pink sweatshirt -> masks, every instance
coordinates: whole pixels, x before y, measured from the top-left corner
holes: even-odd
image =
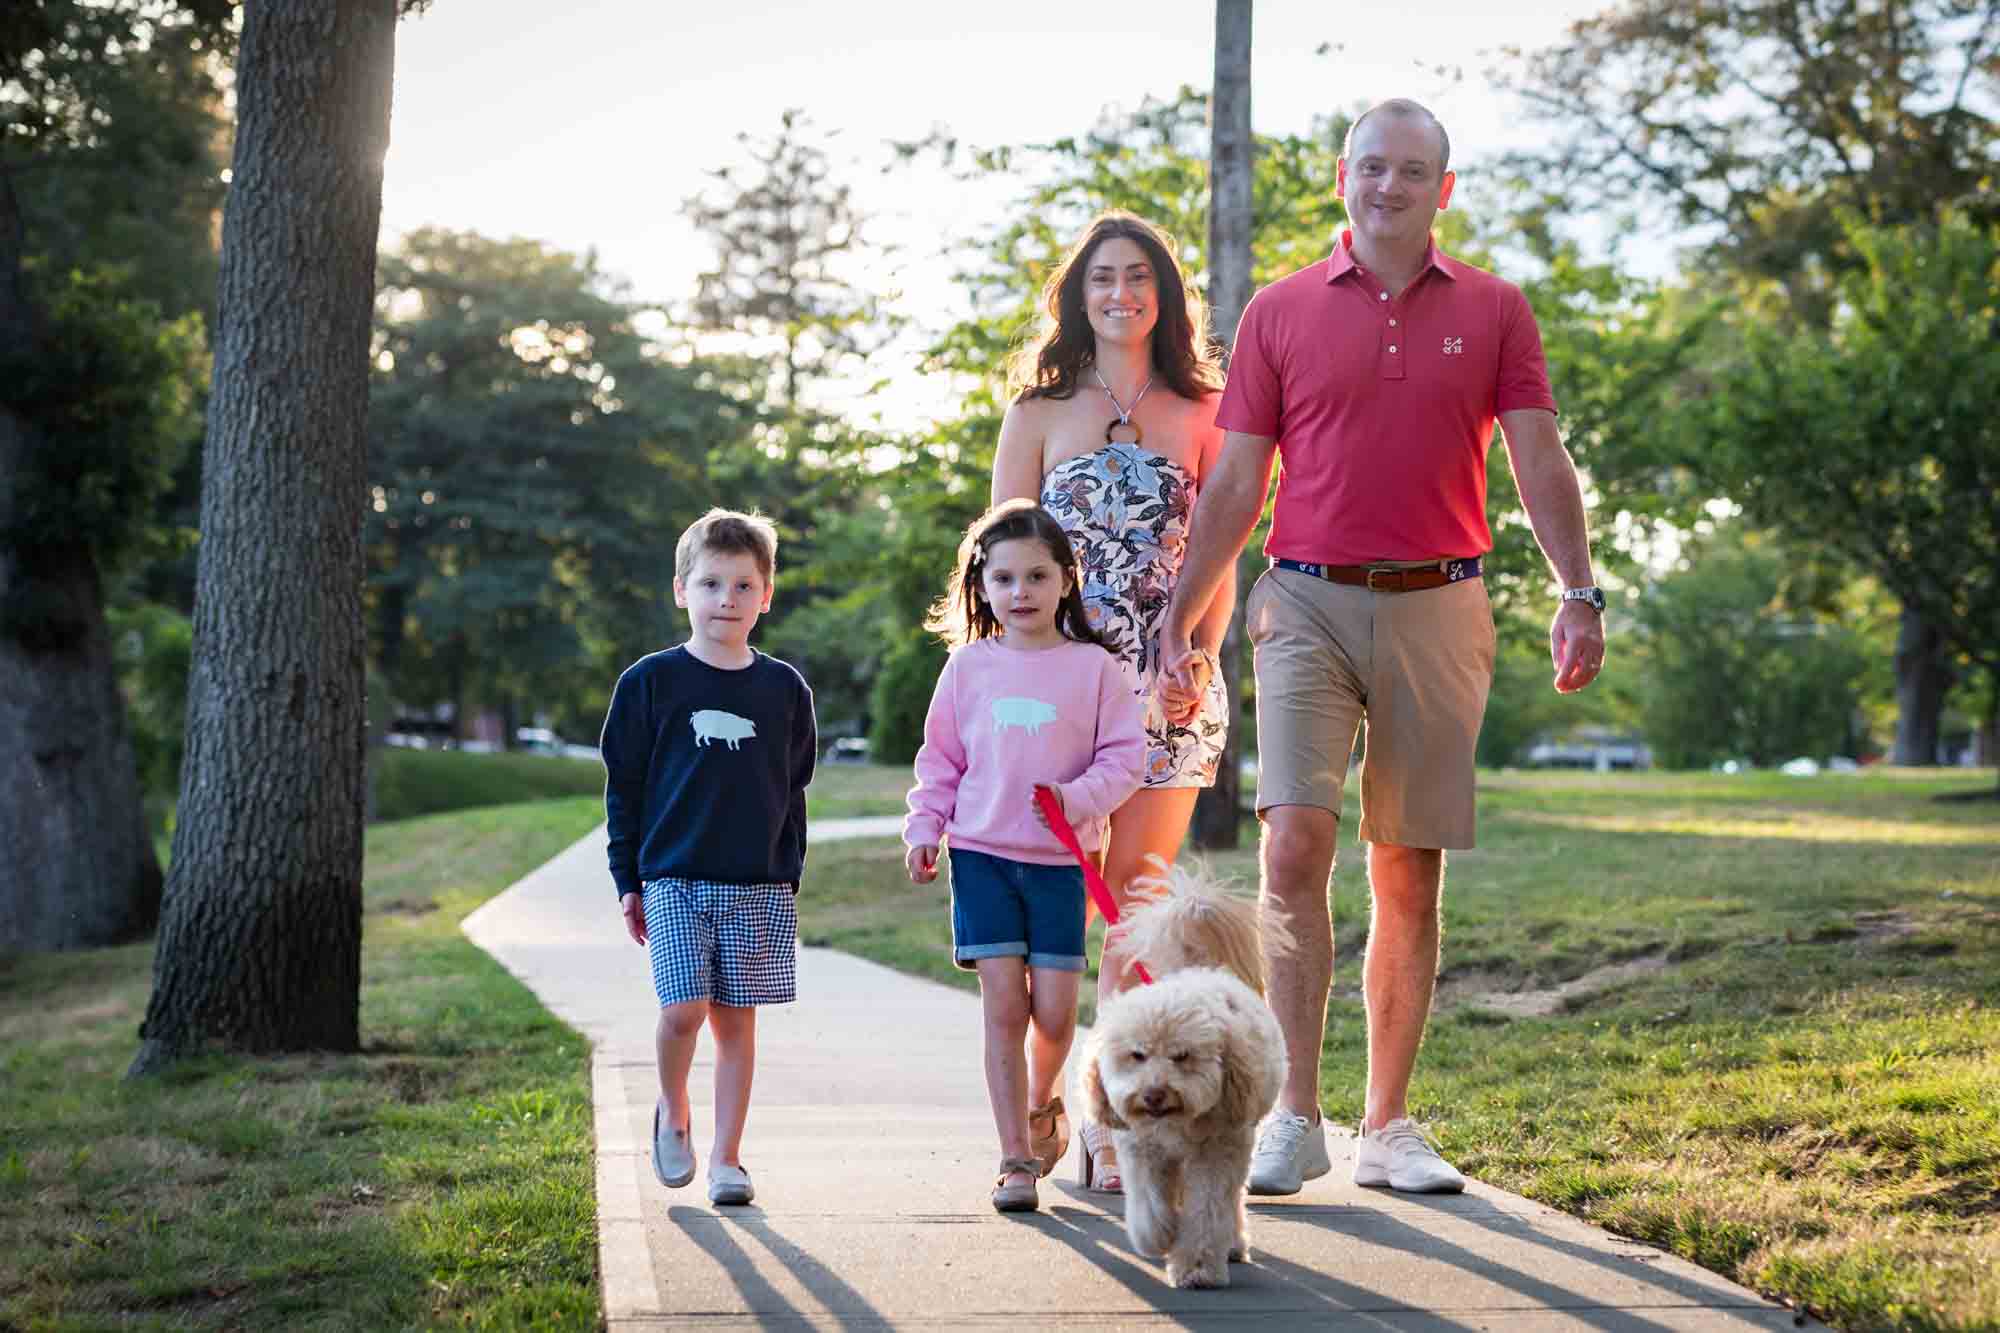
[[[1072,859],[1032,811],[1032,789],[1037,784],[1053,784],[1085,850],[1101,847],[1107,816],[1137,791],[1143,778],[1146,743],[1141,705],[1115,656],[1098,646],[1068,641],[1046,650],[1018,651],[991,637],[954,650],[940,675],[926,719],[925,740],[915,760],[916,784],[909,793],[904,839],[909,846],[937,845],[945,835],[952,846],[1034,864],[1066,864]]]

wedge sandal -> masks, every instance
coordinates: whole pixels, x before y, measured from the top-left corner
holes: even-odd
[[[1103,1194],[1122,1194],[1122,1178],[1111,1133],[1103,1126],[1086,1120],[1078,1131],[1081,1142],[1078,1169],[1078,1184],[1086,1190]]]
[[[1060,1096],[1054,1096],[1045,1105],[1028,1110],[1028,1123],[1031,1154],[1038,1163],[1040,1176],[1047,1177],[1052,1174],[1067,1152],[1071,1138],[1070,1123]]]

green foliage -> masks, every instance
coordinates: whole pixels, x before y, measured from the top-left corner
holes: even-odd
[[[1646,683],[1639,705],[1645,731],[1660,764],[1676,768],[1703,767],[1725,758],[1742,757],[1763,768],[1797,756],[1854,755],[1861,747],[1856,722],[1871,655],[1857,635],[1838,621],[1789,604],[1785,594],[1790,561],[1786,553],[1731,526],[1690,552],[1683,570],[1660,581],[1636,602]]]
[[[523,802],[589,796],[602,797],[605,776],[602,765],[591,760],[528,754],[484,754],[444,750],[418,750],[384,746],[371,751],[376,821],[384,823],[475,808],[518,804]]]
[[[607,282],[594,263],[535,243],[426,229],[412,234],[382,261],[370,419],[371,506],[367,522],[376,651],[393,691],[402,699],[541,698],[576,692],[580,677],[609,679],[669,631],[673,541],[683,526],[723,496],[707,475],[712,455],[756,451],[750,437],[759,415],[706,364],[677,365],[634,326],[634,311],[603,294]]]
[[[1939,205],[1979,196],[1990,217],[1995,201],[1987,184],[1999,122],[1981,111],[2000,90],[2000,30],[1990,0],[1913,0],[1907,3],[1821,3],[1817,0],[1721,0],[1698,6],[1627,3],[1573,25],[1561,42],[1528,58],[1514,81],[1532,115],[1547,130],[1539,148],[1512,156],[1509,166],[1545,190],[1554,205],[1583,217],[1623,217],[1651,205],[1651,219],[1696,226],[1716,239],[1700,260],[1707,281],[1721,268],[1785,281],[1793,311],[1815,322],[1829,310],[1824,291],[1828,272],[1853,262],[1835,212],[1845,206],[1897,223],[1928,219]]]
[[[692,307],[694,327],[773,340],[783,349],[776,388],[786,409],[798,408],[803,385],[852,364],[897,323],[872,293],[846,280],[839,267],[859,247],[864,218],[852,204],[849,186],[837,180],[829,153],[802,110],[787,109],[776,137],[761,141],[744,132],[736,137],[752,159],[748,167],[722,167],[708,173],[721,191],[717,199],[700,194],[686,201],[683,211],[715,249],[716,266],[700,276]]]
[[[195,315],[165,322],[151,303],[129,297],[121,274],[74,271],[43,282],[43,337],[12,349],[0,344],[0,381],[7,384],[7,408],[27,426],[25,455],[13,480],[10,521],[0,527],[0,539],[20,564],[0,611],[0,632],[64,641],[79,631],[60,601],[42,595],[37,573],[72,561],[76,550],[87,550],[99,569],[115,568],[155,536],[152,507],[170,483],[173,469],[200,431],[195,388],[206,375],[201,323]]]
[[[870,755],[876,763],[902,764],[912,761],[923,741],[925,719],[938,676],[943,668],[947,653],[935,636],[919,631],[905,631],[886,657],[875,679],[871,705]]]
[[[2000,330],[2000,228],[1948,213],[1940,223],[1882,226],[1847,217],[1842,233],[1860,262],[1841,276],[1829,326],[1783,328],[1747,318],[1733,326],[1742,353],[1720,369],[1686,456],[1755,520],[1801,545],[1828,548],[1877,578],[1904,606],[1922,613],[1972,664],[2000,671],[2000,482],[2000,360],[1993,347]]]
[[[127,608],[112,608],[107,614],[130,735],[142,785],[148,797],[171,799],[177,787],[184,746],[186,703],[192,648],[192,621],[169,607],[144,602]]]

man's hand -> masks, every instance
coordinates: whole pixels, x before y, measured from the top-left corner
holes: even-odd
[[[1162,671],[1159,676],[1159,688],[1163,712],[1168,722],[1176,726],[1186,725],[1199,710],[1205,690],[1213,674],[1215,663],[1212,655],[1195,649],[1184,643],[1171,648],[1163,642],[1161,650]]]
[[[642,946],[647,945],[648,939],[643,902],[643,894],[639,892],[631,892],[620,895],[620,908],[629,934],[634,941]]]
[[[1605,650],[1602,616],[1581,601],[1568,601],[1560,605],[1553,621],[1550,634],[1555,689],[1562,693],[1576,692],[1594,681],[1601,672]]]
[[[936,844],[911,846],[906,850],[906,869],[912,882],[918,884],[929,884],[937,878],[936,864],[939,849]]]

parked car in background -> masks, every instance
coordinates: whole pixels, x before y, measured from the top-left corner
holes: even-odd
[[[863,737],[842,737],[834,740],[825,753],[825,761],[831,763],[864,763],[868,761],[870,751],[867,739]]]
[[[1529,767],[1587,769],[1601,772],[1615,770],[1643,769],[1652,767],[1652,752],[1639,738],[1596,727],[1583,727],[1560,736],[1548,737],[1530,747],[1524,759]]]

